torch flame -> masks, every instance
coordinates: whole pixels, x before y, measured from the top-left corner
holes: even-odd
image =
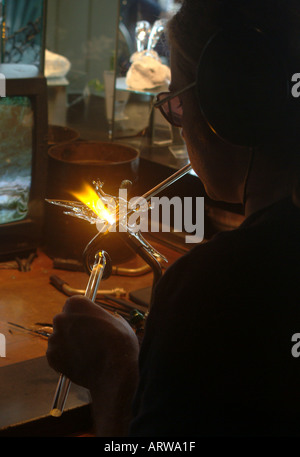
[[[80,201],[90,208],[100,219],[107,222],[112,226],[115,222],[115,218],[113,214],[109,211],[103,202],[99,197],[93,188],[86,184],[85,183],[85,187],[82,193],[73,192],[72,194]]]

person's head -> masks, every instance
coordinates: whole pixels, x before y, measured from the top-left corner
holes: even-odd
[[[171,64],[172,72],[171,91],[179,90],[196,80],[199,59],[208,40],[221,29],[242,27],[257,28],[276,38],[276,45],[279,53],[283,54],[289,69],[295,73],[300,71],[300,2],[296,0],[223,0],[184,0],[180,10],[169,23],[169,37],[171,48]],[[192,165],[204,184],[209,196],[215,199],[231,202],[242,202],[245,188],[245,181],[249,168],[250,148],[246,146],[237,146],[224,141],[212,131],[205,120],[197,99],[196,91],[194,87],[180,94],[183,112],[182,127]],[[255,151],[255,161],[265,167],[269,164],[270,168],[266,170],[266,183],[269,169],[285,170],[292,168],[294,149],[300,149],[300,141],[298,130],[299,109],[295,110],[290,117],[280,133],[277,128],[272,137]],[[260,183],[256,184],[260,192]]]

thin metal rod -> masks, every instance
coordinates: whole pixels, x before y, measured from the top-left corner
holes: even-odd
[[[106,258],[103,251],[96,254],[95,258],[95,262],[89,278],[89,279],[85,293],[85,296],[91,300],[94,301],[96,298],[98,288],[103,275],[106,264]],[[51,416],[55,417],[59,417],[62,415],[69,391],[71,382],[66,376],[60,375],[53,401],[52,408],[50,412]]]

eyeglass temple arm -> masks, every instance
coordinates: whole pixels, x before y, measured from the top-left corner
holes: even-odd
[[[170,93],[170,95],[161,100],[154,102],[153,106],[156,108],[160,107],[163,104],[167,102],[177,96],[188,90],[193,87],[196,86],[196,81],[192,83],[185,87],[184,88],[172,93]],[[158,93],[157,97],[159,95]]]

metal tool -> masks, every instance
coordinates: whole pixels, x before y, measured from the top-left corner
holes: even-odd
[[[108,261],[110,261],[107,253],[103,251],[96,254],[95,259],[94,265],[92,270],[90,276],[85,293],[86,297],[95,302],[95,300],[100,282],[104,274],[105,269]],[[51,411],[50,412],[51,416],[55,417],[59,417],[62,415],[67,397],[70,389],[71,382],[65,375],[60,375],[60,376],[55,394]]]
[[[9,325],[27,332],[34,335],[42,337],[47,338],[53,333],[44,328],[36,329],[25,327],[21,325],[15,323],[9,322],[7,322],[8,324]]]

